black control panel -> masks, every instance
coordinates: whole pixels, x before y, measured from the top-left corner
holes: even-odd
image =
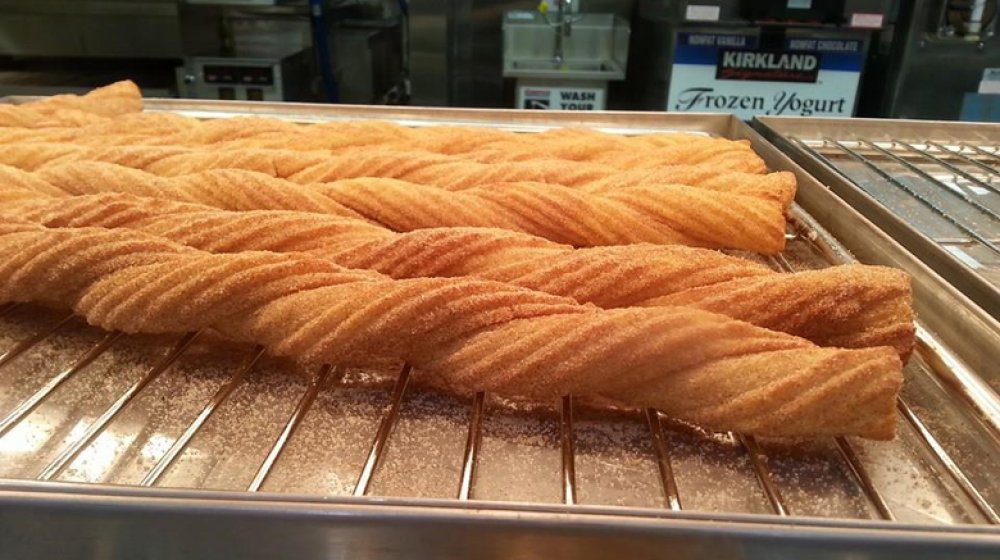
[[[271,66],[240,66],[218,65],[204,65],[203,70],[203,78],[206,83],[219,84],[264,85],[274,85],[274,72]]]

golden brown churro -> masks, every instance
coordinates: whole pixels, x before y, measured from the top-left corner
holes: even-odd
[[[129,123],[113,127],[103,123],[74,130],[42,131],[33,136],[24,134],[7,137],[0,132],[0,144],[15,141],[71,141],[98,146],[139,144],[211,147],[224,149],[273,148],[293,150],[339,150],[362,147],[389,147],[409,152],[426,151],[490,163],[519,160],[556,159],[583,162],[602,162],[624,169],[659,167],[667,165],[708,163],[719,169],[757,173],[766,171],[765,163],[751,150],[748,142],[681,133],[659,134],[626,137],[581,129],[558,129],[535,134],[515,133],[480,127],[438,126],[415,128],[379,121],[340,121],[309,125],[302,125],[276,119],[253,117],[218,119],[203,122],[193,119],[173,130],[161,132],[158,115],[145,115]],[[149,121],[149,131],[143,121]]]
[[[575,246],[616,245],[641,242],[741,249],[776,254],[784,247],[784,206],[780,201],[680,185],[622,188],[598,194],[542,183],[509,183],[454,192],[390,179],[353,179],[313,185],[307,191],[398,232],[433,227],[493,227],[528,233]],[[72,167],[56,166],[41,168],[36,175],[69,195],[113,191],[212,205],[229,210],[270,209],[317,211],[318,203],[298,207],[303,189],[289,188],[289,183],[230,169],[164,180],[121,167],[93,164],[76,164]]]
[[[206,207],[113,193],[67,198],[37,198],[8,204],[5,214],[51,227],[99,227],[136,229],[210,252],[229,253],[256,250],[309,253],[349,268],[373,269],[394,278],[475,276],[484,279],[502,281],[608,308],[632,306],[679,305],[712,311],[754,324],[809,339],[820,346],[857,347],[892,346],[905,360],[912,348],[914,333],[908,276],[894,269],[856,265],[783,275],[748,260],[706,250],[674,246],[631,245],[577,250],[532,236],[494,229],[458,228],[425,229],[401,235],[363,221],[296,212],[225,212]]]
[[[713,430],[732,430],[770,436],[854,435],[890,439],[894,433],[896,396],[902,382],[899,357],[889,347],[854,350],[818,348],[807,341],[696,309],[668,307],[604,310],[501,283],[456,278],[399,280],[343,269],[326,260],[263,252],[212,255],[131,230],[90,228],[56,229],[8,221],[0,223],[0,302],[41,300],[69,305],[95,326],[127,332],[180,332],[211,328],[239,339],[259,343],[273,353],[312,362],[361,363],[385,357],[406,360],[421,370],[417,378],[462,395],[480,390],[545,400],[568,393],[606,398],[633,406],[652,407]]]
[[[209,151],[175,146],[139,146],[95,148],[63,143],[12,144],[0,151],[0,163],[28,170],[59,163],[90,161],[106,162],[148,171],[160,176],[176,176],[214,169],[240,169],[256,171],[302,184],[368,177],[390,178],[452,190],[461,190],[499,182],[538,182],[574,187],[593,192],[602,192],[618,188],[667,184],[681,184],[698,186],[712,190],[741,192],[781,201],[787,206],[795,196],[795,182],[793,174],[783,172],[764,175],[730,172],[720,173],[713,168],[704,166],[663,167],[625,171],[599,164],[567,164],[554,159],[490,164],[473,162],[434,154],[385,149],[362,150],[332,155],[321,152],[257,149]]]
[[[18,105],[0,105],[0,127],[36,128],[43,127],[76,126],[102,122],[110,117],[142,111],[142,99],[138,88],[132,81],[121,81],[107,86],[95,89],[84,95],[58,95]]]

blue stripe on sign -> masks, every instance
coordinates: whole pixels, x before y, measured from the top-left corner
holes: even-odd
[[[719,49],[707,47],[678,46],[675,52],[674,59],[675,64],[714,66],[718,63]],[[827,70],[860,72],[863,65],[863,57],[858,53],[820,53],[820,70]]]
[[[706,47],[684,46],[678,45],[674,55],[674,64],[702,65],[708,65],[715,66],[718,59],[718,50],[713,47]]]
[[[863,56],[859,53],[821,53],[820,70],[850,71],[860,72],[863,65]]]

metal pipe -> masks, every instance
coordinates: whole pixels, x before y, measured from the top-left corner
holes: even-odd
[[[481,428],[485,396],[484,392],[476,392],[471,408],[469,429],[463,459],[462,475],[459,486],[458,500],[468,500],[471,495],[471,491],[474,479],[478,453],[481,441]]]
[[[2,419],[0,419],[0,438],[15,425],[19,423],[28,415],[45,399],[73,375],[86,367],[96,359],[116,341],[123,334],[119,332],[113,332],[108,334],[72,365],[51,379],[31,396],[23,401]]]
[[[756,477],[774,513],[779,516],[786,517],[791,514],[777,486],[773,481],[771,473],[767,463],[767,459],[756,440],[753,436],[735,433],[730,436],[743,447],[747,454]]]
[[[390,398],[390,407],[381,421],[368,456],[353,490],[353,495],[357,497],[364,496],[368,489],[375,470],[380,462],[385,448],[396,423],[404,394],[408,385],[411,369],[410,364],[405,364],[401,370],[398,376]]]
[[[644,411],[646,419],[653,441],[661,483],[664,493],[666,507],[673,511],[680,511],[682,507],[674,475],[666,442],[658,412],[654,409],[649,408]]]
[[[0,354],[0,367],[2,367],[17,357],[37,344],[43,341],[56,332],[70,321],[75,316],[71,313],[57,323],[41,331],[30,337],[19,342],[8,350]]]
[[[236,374],[220,387],[214,396],[193,421],[160,459],[153,468],[142,480],[139,485],[144,487],[153,486],[163,474],[176,460],[188,445],[195,435],[218,408],[231,394],[263,355],[265,351],[263,347],[258,347],[251,356],[244,366],[240,368]]]
[[[562,469],[562,483],[564,504],[571,505],[576,504],[575,465],[575,440],[573,410],[573,400],[571,395],[565,395],[561,401],[561,431]]]
[[[325,364],[312,379],[308,388],[301,398],[291,416],[249,485],[246,491],[255,492],[259,490],[270,473],[276,461],[288,442],[299,426],[321,390],[327,385],[333,367]],[[337,368],[338,374],[343,375],[343,368]]]
[[[54,460],[47,465],[37,477],[38,480],[50,480],[57,476],[78,456],[80,452],[90,444],[99,433],[105,429],[133,398],[162,373],[168,369],[191,345],[200,333],[200,331],[183,336],[168,353],[161,358],[145,375],[131,386],[91,424],[80,438],[62,450]]]

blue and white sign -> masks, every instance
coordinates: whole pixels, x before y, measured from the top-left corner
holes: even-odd
[[[860,40],[839,38],[786,38],[781,50],[761,49],[757,36],[737,34],[691,32],[678,34],[678,42],[675,52],[666,109],[671,111],[732,113],[744,119],[759,115],[849,116],[853,114],[864,57],[864,46]]]

